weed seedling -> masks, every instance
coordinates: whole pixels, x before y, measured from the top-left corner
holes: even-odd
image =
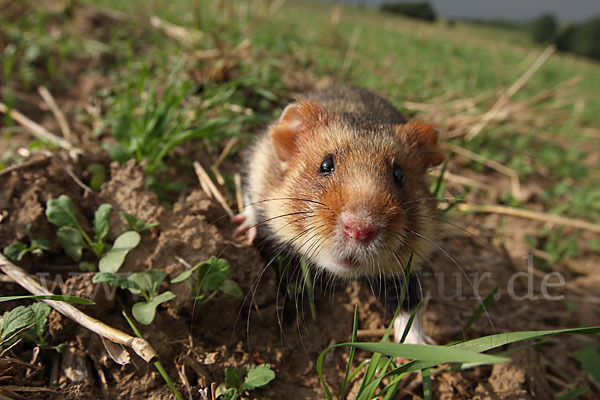
[[[222,400],[235,400],[245,391],[250,391],[260,387],[264,387],[275,378],[275,373],[271,368],[269,364],[262,364],[250,368],[245,375],[237,368],[225,368],[225,382],[218,386],[216,393]]]
[[[222,292],[234,297],[241,297],[242,293],[237,283],[229,279],[231,272],[231,268],[227,260],[211,256],[209,260],[199,263],[192,268],[185,271],[174,278],[170,283],[176,283],[184,281],[191,277],[194,272],[196,273],[195,287],[192,288],[194,294],[196,292],[196,301],[201,305],[208,302],[220,292]]]
[[[15,342],[19,338],[25,341],[29,341],[34,342],[37,346],[44,347],[47,345],[44,338],[44,334],[48,316],[50,312],[50,308],[46,303],[38,302],[28,306],[19,306],[11,310],[4,313],[0,320],[0,345],[9,345]],[[6,296],[0,297],[0,302],[19,300],[45,300],[64,301],[75,304],[90,305],[95,303],[88,299],[75,296],[51,295],[23,295],[21,296]]]
[[[18,306],[2,315],[0,342],[6,345],[10,345],[20,338],[24,341],[32,342],[41,347],[47,346],[45,335],[47,321],[51,310],[50,306],[42,302],[37,302],[28,306]]]
[[[158,294],[158,288],[164,280],[166,276],[166,272],[159,270],[151,270],[132,274],[128,277],[121,276],[115,273],[107,272],[100,272],[95,275],[93,279],[93,283],[100,283],[104,282],[117,287],[128,290],[135,295],[142,295],[146,301],[139,302],[134,305],[132,309],[132,314],[137,321],[145,325],[151,324],[155,317],[157,307],[162,303],[171,300],[177,296],[173,293],[168,291]]]
[[[95,212],[92,229],[93,236],[88,235],[76,218],[72,201],[68,196],[62,194],[59,198],[48,200],[46,208],[46,216],[51,223],[59,227],[57,234],[57,240],[70,258],[77,262],[81,261],[84,248],[90,251],[100,260],[99,267],[101,272],[116,272],[122,264],[128,252],[137,246],[140,241],[139,233],[132,231],[123,232],[110,248],[104,240],[109,231],[110,225],[109,219],[112,206],[108,204],[102,204]],[[81,262],[79,268],[89,269],[91,263]],[[95,270],[95,264],[91,266]]]
[[[157,221],[146,224],[144,219],[138,219],[130,214],[123,211],[119,211],[119,213],[126,221],[128,225],[126,230],[131,230],[139,233],[143,231],[147,230],[159,225]]]
[[[41,258],[43,251],[50,251],[50,241],[43,239],[33,239],[30,232],[31,224],[27,224],[26,229],[27,235],[30,240],[30,245],[28,246],[22,242],[18,241],[8,246],[3,249],[3,254],[9,259],[14,262],[21,261],[24,256],[28,253],[32,253]]]

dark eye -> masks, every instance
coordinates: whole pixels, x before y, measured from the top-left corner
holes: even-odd
[[[393,178],[396,185],[401,186],[402,186],[405,177],[402,168],[399,166],[395,165],[393,168]]]
[[[323,174],[327,174],[331,173],[335,170],[334,163],[334,159],[332,155],[329,155],[325,157],[320,166],[320,173]]]

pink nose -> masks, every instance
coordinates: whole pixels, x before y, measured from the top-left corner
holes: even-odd
[[[365,243],[369,242],[375,238],[377,234],[377,230],[375,226],[368,221],[363,221],[359,219],[349,218],[342,218],[341,225],[343,234],[349,238]]]

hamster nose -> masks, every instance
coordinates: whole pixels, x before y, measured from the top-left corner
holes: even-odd
[[[343,214],[340,219],[342,233],[347,237],[363,243],[367,243],[373,240],[376,236],[378,232],[376,226],[370,221],[363,218],[356,218],[356,216]]]

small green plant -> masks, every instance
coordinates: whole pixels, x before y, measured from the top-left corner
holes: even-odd
[[[47,346],[44,335],[50,308],[46,303],[41,302],[37,302],[27,306],[19,306],[11,310],[4,313],[0,319],[0,345],[10,345],[20,338],[25,341],[29,341],[34,343],[38,346]],[[89,305],[95,303],[88,299],[75,296],[51,295],[23,295],[21,296],[4,296],[0,297],[0,302],[19,300],[45,300],[64,301],[76,304]]]
[[[103,183],[105,183],[108,179],[106,168],[103,164],[97,163],[92,163],[87,166],[87,170],[90,174],[90,178],[89,185],[94,191],[99,191]]]
[[[28,253],[32,253],[39,257],[43,256],[43,251],[49,251],[51,246],[50,245],[50,241],[45,239],[33,239],[31,236],[31,224],[27,224],[26,229],[27,235],[30,241],[30,245],[28,246],[22,242],[18,241],[8,246],[3,249],[3,254],[9,259],[14,262],[21,261],[24,256]]]
[[[68,196],[62,194],[59,198],[48,200],[46,208],[46,216],[51,223],[59,227],[57,234],[57,240],[70,258],[77,262],[81,261],[84,248],[90,251],[99,259],[99,267],[101,272],[116,272],[120,267],[129,251],[136,247],[140,241],[139,233],[132,231],[123,232],[110,247],[104,240],[110,229],[110,223],[109,219],[112,206],[108,204],[101,204],[95,213],[92,227],[93,237],[88,234],[76,218],[72,201]],[[95,265],[87,262],[82,262],[79,267],[87,270],[91,268],[95,269]]]
[[[229,279],[231,272],[231,268],[228,261],[224,259],[211,256],[209,260],[199,263],[193,267],[183,272],[170,281],[176,283],[184,281],[190,278],[195,271],[196,273],[195,285],[192,289],[199,304],[202,305],[208,302],[220,292],[227,294],[234,297],[241,297],[242,293],[237,283]]]
[[[95,275],[93,279],[93,283],[100,283],[105,282],[117,287],[128,290],[135,295],[142,295],[146,301],[139,302],[134,305],[132,309],[132,314],[137,321],[145,325],[151,324],[155,317],[156,309],[159,305],[176,297],[170,290],[159,294],[157,290],[166,277],[166,273],[160,269],[130,274],[127,278],[111,272],[100,272]]]
[[[260,365],[252,367],[245,374],[237,368],[231,368],[227,367],[225,370],[225,382],[220,385],[217,389],[217,395],[224,400],[235,400],[245,391],[250,391],[260,387],[264,387],[275,378],[275,373],[269,364],[260,364]]]
[[[528,244],[533,247],[538,248],[549,254],[549,258],[546,260],[542,260],[542,265],[547,269],[551,269],[552,265],[558,261],[570,257],[575,257],[579,255],[579,246],[577,241],[580,233],[576,231],[569,234],[564,234],[564,228],[560,227],[551,230],[544,227],[539,230],[540,237],[526,235],[525,239]]]
[[[42,302],[37,302],[27,306],[19,306],[9,311],[5,312],[2,316],[1,326],[0,343],[10,345],[20,338],[24,341],[32,342],[41,347],[48,346],[45,338],[45,334],[48,317],[51,310],[50,306]]]
[[[155,221],[156,222],[151,222],[147,224],[144,219],[138,219],[130,214],[124,211],[119,211],[119,213],[126,221],[129,226],[125,229],[135,231],[139,233],[143,231],[147,230],[159,225],[159,223]]]

